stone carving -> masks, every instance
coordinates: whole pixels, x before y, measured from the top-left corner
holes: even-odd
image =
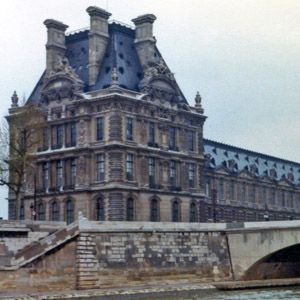
[[[114,66],[113,71],[111,75],[111,86],[117,86],[119,85],[118,80],[118,73],[116,67],[115,68]]]
[[[16,92],[15,90],[11,98],[12,102],[11,107],[14,108],[18,107],[18,101],[19,99]]]
[[[202,107],[201,103],[202,99],[199,92],[198,90],[195,98],[195,107],[199,108],[203,108]]]
[[[65,57],[62,58],[61,57],[54,71],[50,73],[50,77],[57,73],[66,74],[72,77],[77,80],[80,80],[79,76],[77,74],[69,64],[69,62],[67,58]]]
[[[161,58],[156,62],[152,63],[147,69],[144,74],[144,80],[148,80],[153,78],[154,77],[159,75],[163,75],[167,77],[172,81],[175,81],[174,74],[170,72],[169,68],[167,66],[162,58]]]
[[[78,160],[78,185],[80,186],[84,186],[86,181],[86,164],[85,157],[81,156],[80,156]]]

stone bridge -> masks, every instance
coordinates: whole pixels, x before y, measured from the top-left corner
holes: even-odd
[[[254,222],[234,224],[227,224],[226,234],[228,238],[228,249],[231,262],[231,266],[233,273],[233,279],[237,280],[242,279],[249,280],[283,278],[293,278],[300,277],[300,221],[276,221],[272,222]],[[229,229],[230,226],[237,228]]]
[[[300,221],[249,222],[241,223],[177,223],[155,222],[102,222],[82,220],[67,226],[64,222],[6,222],[0,222],[0,295],[18,291],[29,292],[39,291],[105,288],[174,284],[187,282],[196,283],[211,281],[252,280],[292,278],[300,278]]]

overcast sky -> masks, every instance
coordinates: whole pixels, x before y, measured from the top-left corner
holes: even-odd
[[[12,92],[16,89],[20,98],[28,97],[45,68],[45,55],[46,29],[42,22],[48,18],[56,19],[69,25],[69,31],[89,26],[89,17],[85,10],[89,6],[94,5],[102,7],[112,13],[112,19],[131,24],[131,19],[141,14],[152,13],[158,17],[153,25],[158,47],[190,104],[194,105],[195,93],[199,90],[203,100],[203,106],[208,117],[205,126],[205,137],[214,140],[279,157],[300,162],[300,114],[300,0],[126,0],[50,0],[10,0],[1,2],[0,19],[0,86],[1,100],[0,115],[2,119],[10,105]],[[7,218],[6,191],[1,191],[0,196],[0,216]]]

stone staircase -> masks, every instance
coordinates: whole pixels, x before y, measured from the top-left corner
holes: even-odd
[[[31,262],[55,248],[77,236],[79,233],[79,226],[77,222],[76,222],[57,230],[53,233],[37,241],[34,241],[28,245],[18,251],[16,254],[12,253],[8,253],[4,256],[0,256],[0,270],[16,270],[25,265]]]

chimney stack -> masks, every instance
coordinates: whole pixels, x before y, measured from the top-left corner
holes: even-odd
[[[153,36],[153,24],[156,18],[153,14],[146,14],[136,18],[131,21],[136,25],[135,36],[135,41],[134,41],[137,52],[144,71],[148,68],[149,63],[154,62],[154,53],[155,39]]]
[[[58,21],[51,19],[44,20],[44,24],[47,28],[47,33],[46,56],[46,78],[54,71],[55,71],[57,66],[59,62],[65,55],[66,48],[65,43],[65,32],[68,26]]]
[[[89,45],[89,84],[93,86],[96,82],[101,65],[107,47],[109,35],[108,28],[108,20],[111,15],[110,13],[98,7],[95,6],[91,6],[86,9],[90,17],[90,22]]]

